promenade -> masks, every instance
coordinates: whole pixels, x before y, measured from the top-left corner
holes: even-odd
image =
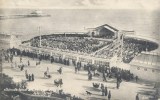
[[[30,90],[36,89],[37,90],[52,90],[56,92],[60,89],[63,89],[64,92],[67,93],[78,96],[86,100],[107,100],[107,96],[102,96],[101,97],[102,93],[100,88],[97,89],[93,87],[92,83],[103,83],[111,92],[111,100],[135,100],[136,94],[139,93],[140,100],[149,100],[149,99],[152,95],[154,91],[153,86],[154,88],[154,84],[147,82],[142,82],[140,79],[138,83],[134,81],[128,82],[122,81],[122,82],[119,89],[116,88],[116,79],[107,79],[107,82],[103,82],[102,77],[103,76],[97,77],[93,77],[92,81],[88,81],[87,71],[83,71],[83,70],[76,74],[73,66],[67,66],[60,64],[54,63],[52,64],[48,61],[42,61],[40,65],[36,66],[36,59],[32,59],[27,57],[22,57],[22,62],[27,65],[27,61],[29,60],[30,62],[30,66],[25,66],[23,72],[22,70],[21,72],[19,68],[11,68],[11,63],[5,62],[3,64],[3,72],[13,78],[14,82],[19,82],[22,80],[26,80],[25,75],[25,70],[27,70],[29,75],[33,73],[35,77],[35,81],[31,82],[26,82],[28,83],[27,88]],[[54,85],[54,80],[60,78],[64,79],[63,80],[63,85],[61,88]],[[44,78],[44,73],[47,69],[48,66],[49,70],[49,74],[50,73],[52,77],[50,79]],[[14,57],[13,62],[17,61],[17,65],[18,65],[20,61],[20,57]],[[62,69],[63,71],[61,75],[56,71],[61,67],[63,67]],[[89,91],[93,94],[90,96],[86,94],[86,91]]]

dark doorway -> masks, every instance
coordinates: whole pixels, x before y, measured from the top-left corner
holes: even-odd
[[[95,32],[92,32],[92,37],[96,36],[95,35]]]

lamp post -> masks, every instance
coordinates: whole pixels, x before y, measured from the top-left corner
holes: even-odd
[[[121,57],[121,62],[123,59],[123,47],[124,43],[123,45],[124,38],[124,34],[123,31],[120,35],[120,40],[121,38],[120,42],[121,48],[120,47],[121,51],[120,49],[121,53],[121,55],[120,53]]]
[[[121,62],[123,59],[123,50],[124,42],[123,42],[124,40],[124,36],[127,34],[134,34],[136,32],[133,31],[129,31],[123,30],[119,32],[119,38],[118,38],[120,42],[120,52]]]
[[[119,43],[116,45],[120,45],[117,47],[119,47],[120,57],[119,61],[120,59],[122,62],[123,58],[123,47],[124,43],[123,45],[124,37],[124,32],[123,31],[119,31],[118,34],[118,36],[117,41],[118,39],[117,43]]]

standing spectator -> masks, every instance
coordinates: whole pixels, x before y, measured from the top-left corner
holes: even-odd
[[[28,66],[30,66],[30,61],[28,59]]]
[[[120,83],[121,82],[117,81],[117,89],[119,89]]]
[[[105,96],[105,89],[106,88],[102,87],[102,96]]]
[[[63,90],[61,90],[63,89],[59,90],[59,95],[62,95]]]
[[[103,71],[103,81],[106,81],[106,78],[105,71]]]
[[[111,100],[111,91],[109,90],[108,96],[108,100]]]
[[[22,63],[22,57],[20,55],[20,63]]]
[[[28,73],[26,69],[25,72],[26,79],[28,79]]]
[[[24,67],[23,63],[21,66],[21,71],[23,71]]]
[[[34,81],[34,74],[32,74],[31,78],[32,76],[32,80],[30,81]]]
[[[92,80],[92,73],[91,73],[89,74],[88,75],[88,80]]]
[[[102,82],[101,85],[101,91],[104,87],[104,84]]]
[[[88,74],[88,80],[90,80],[90,74]]]
[[[138,81],[138,76],[135,77],[136,81],[137,83]]]
[[[27,81],[29,77],[28,74],[25,74]]]
[[[13,55],[11,53],[10,58],[11,64],[13,60]]]
[[[104,93],[105,91],[105,96],[107,96],[108,92],[107,87],[105,87]]]
[[[94,72],[94,77],[97,73],[97,69],[95,69]]]
[[[75,67],[75,73],[77,73],[77,69],[78,70],[76,66]]]
[[[31,81],[31,75],[29,73],[28,80]]]
[[[90,80],[92,80],[92,73],[90,73]]]
[[[137,100],[139,100],[139,94],[137,92],[136,99]]]
[[[9,64],[10,59],[9,61],[9,55],[7,55],[6,58]]]

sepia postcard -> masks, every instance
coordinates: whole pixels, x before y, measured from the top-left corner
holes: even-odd
[[[160,19],[160,0],[81,0],[0,0],[0,100],[160,100]]]

